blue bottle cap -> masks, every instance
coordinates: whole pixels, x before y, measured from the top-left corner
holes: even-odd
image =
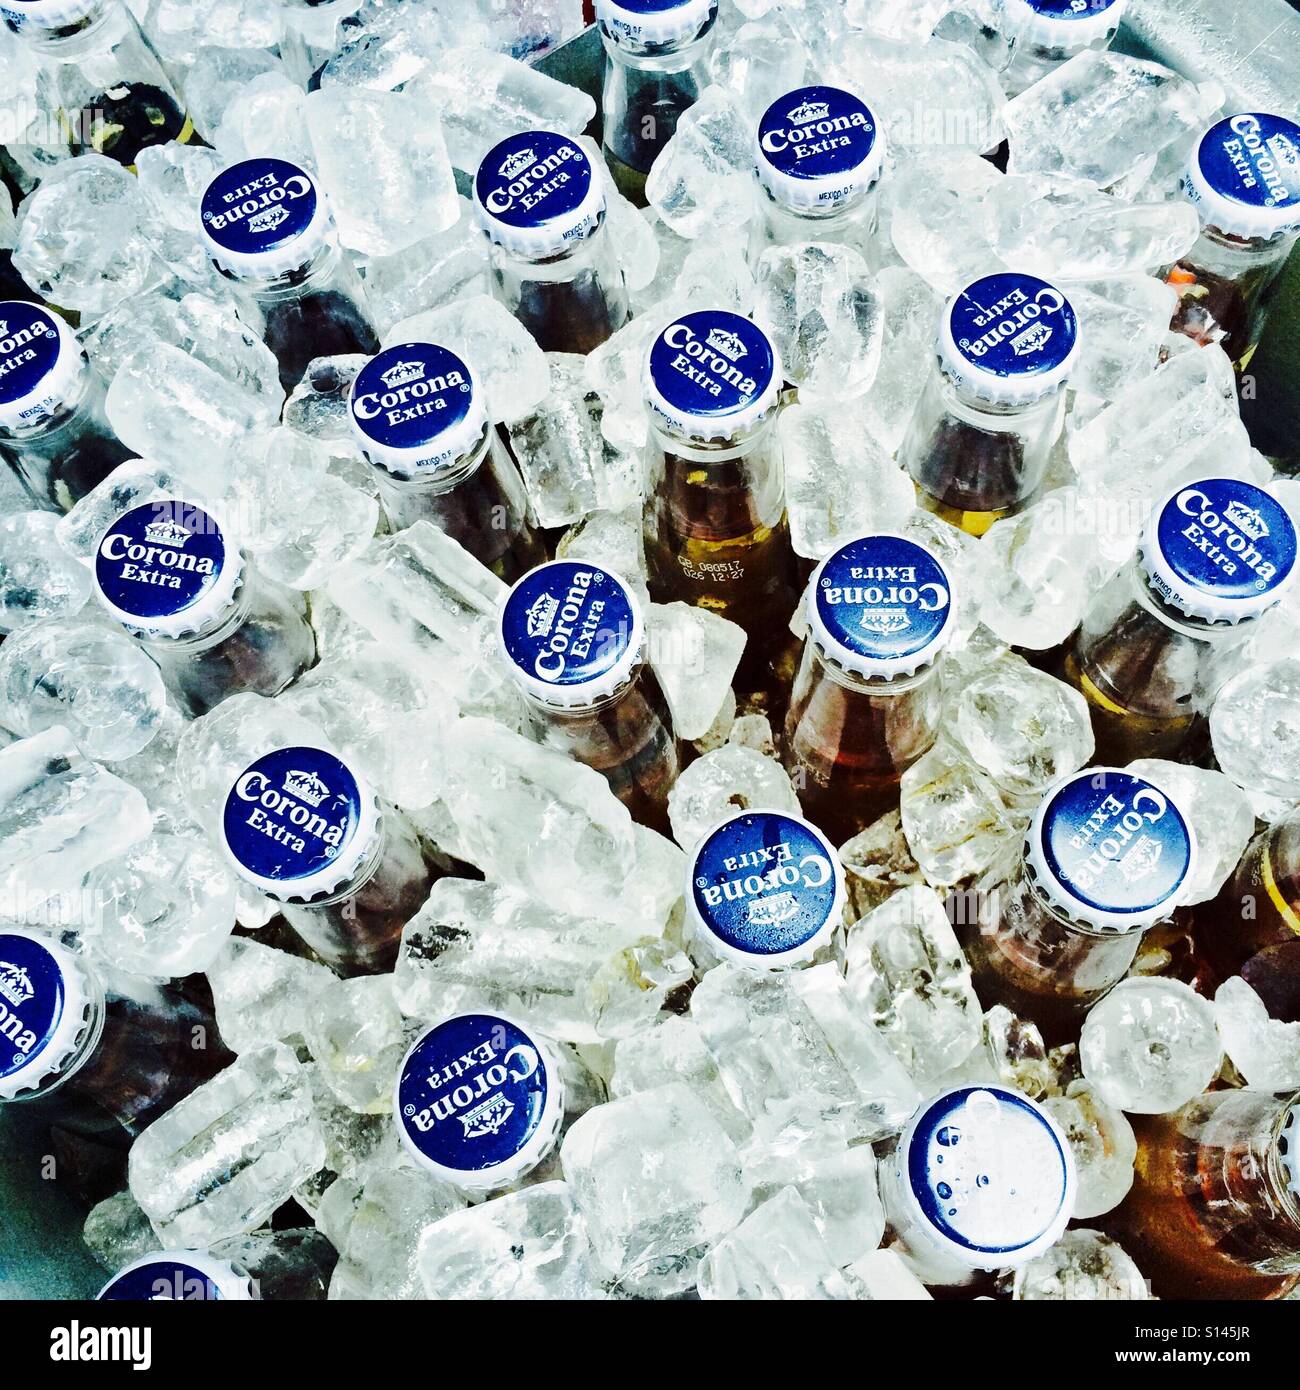
[[[831,211],[871,188],[878,181],[883,165],[884,133],[870,108],[858,96],[834,86],[806,86],[786,94],[767,109],[759,124],[757,135],[757,168],[760,181],[777,202],[796,211]]]
[[[1276,604],[1296,576],[1297,531],[1287,510],[1265,489],[1237,479],[1212,477],[1181,484],[1155,509],[1142,540],[1139,557],[1149,585],[1165,602],[1192,618],[1232,624],[1259,616]]]
[[[1079,355],[1079,322],[1071,303],[1059,289],[1036,276],[1015,272],[1005,272],[981,278],[958,293],[946,307],[941,318],[938,352],[942,368],[959,390],[1002,406],[1029,405],[1054,393],[1068,378]]]
[[[478,446],[489,423],[484,395],[470,366],[460,356],[443,347],[425,342],[409,342],[388,347],[369,361],[354,378],[349,399],[351,421],[361,449],[371,462],[402,478],[428,476],[455,464]]]
[[[1118,769],[1091,767],[1064,779],[1044,796],[1029,829],[1024,860],[1032,882],[1051,909],[1086,928],[1099,931],[1123,932],[1148,927],[1168,916],[1178,904],[1180,891],[1193,874],[1197,851],[1194,829],[1172,798],[1149,780]]]
[[[97,1007],[102,997],[99,987],[78,956],[48,937],[18,926],[0,930],[0,1101],[11,1101],[36,1088],[46,1079],[57,1075],[86,1042],[87,1031],[103,1019]]]
[[[466,1013],[448,1018],[426,1031],[410,1048],[399,1070],[395,1094],[395,1115],[401,1140],[422,1166],[466,1192],[481,1193],[509,1186],[537,1165],[554,1145],[564,1110],[563,1082],[549,1044],[516,1021],[500,1014]]]
[[[908,676],[933,662],[952,636],[954,606],[949,577],[939,560],[916,542],[890,532],[856,538],[825,558],[814,574],[807,611],[810,638],[824,659],[852,674],[868,679],[891,679]]]
[[[718,0],[595,0],[596,19],[603,34],[617,45],[635,52],[690,42],[701,36],[715,20],[718,12]]]
[[[1078,1181],[1069,1143],[1055,1122],[1041,1107],[1020,1092],[995,1084],[955,1087],[928,1101],[910,1120],[896,1150],[899,1186],[913,1223],[940,1251],[970,1269],[989,1270],[1019,1265],[1037,1256],[1058,1240],[1073,1212]]]
[[[259,1296],[256,1286],[248,1273],[206,1251],[195,1250],[150,1253],[129,1264],[110,1279],[98,1295],[99,1301],[253,1301]]]
[[[335,892],[355,874],[373,850],[379,828],[379,804],[366,783],[335,755],[316,747],[291,746],[275,749],[254,760],[236,779],[226,799],[222,817],[222,834],[226,851],[237,872],[245,880],[276,900],[303,901]]]
[[[85,357],[73,333],[60,316],[36,304],[19,301],[0,301],[0,428],[16,432],[36,426],[57,413],[75,396],[86,367]]]
[[[647,402],[655,420],[669,431],[685,438],[709,441],[736,439],[762,421],[777,405],[783,378],[778,351],[764,331],[747,318],[725,309],[690,312],[668,324],[652,343],[646,358],[643,383]]]
[[[205,510],[180,498],[165,497],[131,508],[108,527],[98,543],[93,568],[95,591],[103,607],[129,630],[150,637],[178,637],[203,631],[228,613],[241,583],[243,564],[239,550],[231,544],[217,521]]]
[[[497,631],[514,678],[529,696],[544,704],[566,708],[585,707],[608,697],[629,681],[644,656],[645,630],[639,603],[626,582],[612,572],[594,564],[557,560],[537,567],[517,581],[501,607]]]
[[[725,819],[701,840],[690,861],[686,899],[693,932],[721,958],[755,969],[772,969],[806,962],[832,937],[841,920],[845,896],[843,873],[834,849],[823,834],[803,818],[780,811],[750,810]]]
[[[1219,120],[1200,138],[1183,181],[1184,192],[1198,207],[1202,223],[1241,239],[1270,238],[1300,231],[1300,125],[1284,117],[1268,113],[1239,113]]]
[[[603,178],[577,140],[550,130],[527,130],[509,137],[491,149],[481,162],[474,183],[474,201],[481,223],[492,241],[510,253],[533,260],[552,256],[590,236],[604,217],[606,203]]]
[[[1070,53],[1104,42],[1118,31],[1128,0],[1003,0],[1006,35],[1020,42],[1029,42]]]
[[[326,202],[311,175],[299,166],[283,159],[259,157],[234,164],[214,176],[201,198],[200,228],[206,246],[219,268],[236,277],[273,278],[303,266],[325,245],[332,225]]]

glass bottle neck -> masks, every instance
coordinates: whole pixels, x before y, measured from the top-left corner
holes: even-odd
[[[618,42],[602,31],[601,36],[603,47],[610,62],[640,73],[669,75],[682,72],[707,60],[714,41],[714,26],[711,22],[704,32],[696,37],[672,45],[641,48]]]
[[[401,475],[376,464],[380,481],[383,487],[404,495],[417,494],[429,496],[443,495],[454,490],[478,471],[492,450],[495,430],[489,422],[474,448],[448,465],[412,475]],[[428,447],[436,447],[436,442]]]

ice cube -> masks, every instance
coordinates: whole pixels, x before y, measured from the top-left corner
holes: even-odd
[[[0,518],[0,631],[11,633],[50,618],[73,617],[87,604],[91,591],[91,578],[87,570],[62,549],[58,539],[61,518],[45,511],[21,511]]]
[[[1219,690],[1210,713],[1210,727],[1215,759],[1221,769],[1246,793],[1255,814],[1264,820],[1274,821],[1300,802],[1300,660],[1291,656],[1248,666]]]
[[[900,812],[893,809],[840,847],[839,858],[845,870],[848,905],[846,909],[846,921],[851,925],[885,902],[897,889],[922,882],[921,871],[913,858],[902,830]]]
[[[669,812],[674,838],[689,853],[708,830],[730,815],[746,809],[765,809],[800,813],[800,805],[789,776],[779,762],[747,747],[728,744],[697,759],[682,772],[669,794]]]
[[[198,132],[210,143],[214,141],[232,101],[261,75],[283,71],[274,52],[257,48],[229,47],[218,44],[204,44],[195,53],[185,77],[185,97],[188,112]]]
[[[112,1274],[158,1248],[158,1239],[147,1217],[126,1189],[96,1204],[87,1216],[83,1230],[83,1239],[92,1257]]]
[[[682,115],[675,132],[656,159],[646,183],[646,198],[666,225],[679,235],[692,240],[708,235],[739,234],[755,210],[755,191],[752,119],[729,90],[715,85],[705,88],[696,103]]]
[[[1017,831],[1017,824],[1008,814],[994,784],[942,739],[902,775],[900,791],[901,824],[909,846],[928,883],[949,887],[989,867]]]
[[[862,1297],[875,1301],[930,1301],[932,1296],[895,1250],[881,1249],[865,1255],[853,1263],[849,1271],[858,1281],[863,1291]]]
[[[651,1090],[672,1080],[686,1085],[707,1108],[733,1141],[740,1145],[749,1136],[751,1125],[732,1103],[723,1085],[717,1064],[709,1050],[697,1025],[690,1019],[666,1014],[656,1026],[632,1034],[618,1041],[615,1047],[610,1095],[613,1100]]]
[[[232,163],[259,157],[277,157],[310,169],[315,162],[306,119],[306,92],[281,71],[271,70],[254,76],[233,92],[223,111],[212,141],[225,162]]]
[[[1232,976],[1220,986],[1214,996],[1213,1011],[1219,1034],[1229,1058],[1251,1089],[1288,1093],[1300,1088],[1300,1023],[1272,1019],[1264,1002],[1250,983],[1238,976]]]
[[[1044,1098],[1055,1087],[1056,1079],[1050,1058],[1037,1025],[1021,1018],[1002,1005],[996,1005],[985,1013],[983,1021],[983,1059],[992,1068],[993,1078],[1036,1099]]]
[[[1075,1159],[1078,1183],[1073,1219],[1087,1219],[1103,1215],[1118,1206],[1132,1186],[1137,1145],[1131,1124],[1121,1111],[1103,1100],[1086,1081],[1074,1081],[1063,1096],[1049,1096],[1041,1102],[1065,1134]]]
[[[940,297],[924,277],[905,266],[887,266],[876,275],[875,282],[882,308],[882,352],[876,376],[870,389],[853,408],[875,447],[891,455],[898,451],[915,408],[925,376],[919,367],[930,360],[941,307]],[[792,461],[787,454],[786,463],[788,478]]]
[[[398,252],[382,256],[373,256],[367,261],[365,282],[368,305],[383,334],[401,320],[439,308],[480,291],[488,272],[488,245],[477,225],[468,201],[459,199],[457,220],[441,231],[426,236]]]
[[[750,22],[721,37],[710,54],[708,68],[711,82],[728,90],[734,99],[742,105],[755,126],[772,103],[803,85],[808,56],[800,41],[793,15],[780,8],[763,22]]]
[[[393,1090],[408,1041],[406,1025],[395,1000],[391,977],[380,976],[333,981],[315,994],[305,1025],[304,1040],[318,1065],[320,1077],[342,1104],[357,1112],[376,1115],[391,1112]]]
[[[642,522],[642,509],[639,504],[616,512],[596,510],[590,513],[562,537],[557,546],[556,557],[597,564],[612,570],[631,586],[646,611],[650,610]]]
[[[1098,1231],[1076,1227],[1068,1231],[1048,1250],[1016,1269],[1013,1282],[1012,1299],[1024,1301],[1148,1301],[1151,1297],[1148,1284],[1135,1262],[1116,1241]]]
[[[207,970],[215,1003],[217,1022],[223,1039],[234,1051],[245,1053],[284,1039],[296,1039],[306,1031],[318,998],[335,978],[327,968],[244,936],[231,938]]]
[[[1176,308],[1177,296],[1172,287],[1150,275],[1128,274],[1090,280],[1067,282],[1062,286],[1081,321],[1080,358],[1071,373],[1070,386],[1076,393],[1108,402],[1132,383],[1151,373],[1159,365],[1164,338]]]
[[[894,251],[940,296],[954,295],[977,278],[1003,268],[1000,259],[983,227],[983,203],[1003,177],[992,164],[975,153],[952,151],[901,163],[883,186]],[[937,303],[923,340],[928,353],[938,324],[939,307]]]
[[[650,660],[670,707],[677,737],[691,741],[705,734],[724,705],[747,639],[743,630],[723,616],[680,602],[652,605],[649,611]]]

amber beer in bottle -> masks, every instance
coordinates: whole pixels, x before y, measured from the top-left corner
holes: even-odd
[[[777,352],[765,333],[748,319],[724,309],[688,313],[669,324],[652,343],[646,359],[644,383],[650,418],[645,534],[650,595],[657,602],[683,601],[713,611],[744,628],[748,641],[736,682],[737,690],[775,706],[786,681],[780,665],[791,648],[788,622],[797,602],[796,569],[785,510],[783,465],[775,426],[783,377]]]
[[[1132,1115],[1138,1146],[1134,1185],[1125,1201],[1104,1223],[1134,1258],[1159,1298],[1255,1300],[1281,1297],[1294,1285],[1300,1268],[1300,1095],[1286,1099],[1248,1090],[1220,1090],[1203,1095],[1170,1115]]]
[[[917,487],[919,504],[972,535],[982,535],[997,520],[1022,508],[1041,487],[1050,453],[1063,425],[1067,381],[1079,354],[1079,319],[1064,293],[1046,281],[1024,273],[1004,272],[980,279],[961,290],[943,310],[939,327],[936,363],[928,377],[898,455]]]
[[[1173,800],[1151,781],[1119,769],[1088,768],[1063,780],[1043,798],[1028,831],[1023,855],[1010,881],[988,890],[980,922],[966,924],[964,944],[978,997],[986,1007],[999,1003],[1035,1023],[1052,1043],[1074,1037],[1088,1009],[1126,975],[1135,958],[1143,931],[1170,915],[1195,868],[1195,831]]]
[[[785,724],[783,758],[807,815],[840,845],[897,803],[900,776],[934,742],[941,695],[936,662],[952,634],[954,609],[949,578],[940,562],[917,543],[897,535],[879,534],[853,540],[823,560],[815,572],[806,603],[808,633]]]
[[[1066,660],[1066,675],[1089,702],[1099,759],[1124,763],[1136,757],[1176,756],[1195,730],[1213,691],[1206,689],[1206,675],[1218,645],[1239,639],[1250,623],[1276,604],[1296,575],[1297,541],[1294,525],[1283,506],[1265,489],[1236,479],[1208,477],[1182,484],[1155,508],[1133,561],[1100,590],[1086,611]]]
[[[667,797],[682,764],[667,700],[647,660],[645,625],[639,601],[624,580],[600,566],[561,559],[533,570],[515,585],[501,609],[499,635],[508,666],[524,695],[541,741],[600,773],[637,821],[667,833]]]

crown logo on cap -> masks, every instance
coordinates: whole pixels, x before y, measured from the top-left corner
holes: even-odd
[[[1025,356],[1042,350],[1053,335],[1053,328],[1041,323],[1035,323],[1021,333],[1011,339],[1011,345],[1016,356]]]
[[[747,349],[739,337],[732,331],[714,328],[707,335],[707,344],[733,361],[736,361],[747,354]]]
[[[1224,517],[1250,540],[1258,540],[1268,536],[1270,532],[1267,524],[1259,510],[1239,500],[1228,502],[1224,509]]]
[[[529,148],[512,153],[499,168],[500,175],[507,180],[513,179],[536,162],[536,155],[533,149]]]
[[[277,204],[256,214],[249,219],[248,226],[250,231],[254,233],[260,233],[272,230],[288,220],[289,214],[283,206]]]
[[[192,534],[186,527],[171,519],[164,519],[147,524],[144,535],[148,541],[154,544],[179,549],[185,546]]]
[[[35,989],[25,968],[6,962],[0,962],[0,994],[11,1006],[20,1007],[33,997]]]
[[[829,118],[829,107],[827,103],[809,102],[805,103],[787,113],[789,120],[796,125],[810,124]]]
[[[1126,882],[1132,883],[1146,877],[1161,858],[1163,847],[1159,840],[1149,836],[1142,836],[1119,862],[1120,871]]]
[[[321,803],[329,794],[329,789],[314,772],[291,769],[286,775],[283,786],[285,791],[297,799],[314,808],[319,807]]]
[[[498,1092],[467,1112],[460,1116],[466,1138],[476,1138],[496,1134],[504,1125],[516,1109],[514,1103]]]
[[[542,593],[532,604],[526,612],[526,622],[528,635],[533,638],[540,638],[549,635],[560,603],[556,597],[548,593]]]
[[[387,371],[381,374],[381,378],[385,385],[392,389],[424,378],[426,369],[424,363],[415,361],[404,361],[398,363]]]
[[[872,608],[861,611],[860,622],[863,629],[869,632],[882,635],[889,634],[904,630],[909,624],[908,616],[905,610],[898,608]]]
[[[758,898],[750,901],[747,908],[747,919],[750,924],[756,926],[771,926],[786,921],[799,912],[799,902],[792,892],[784,891],[765,898]]]

